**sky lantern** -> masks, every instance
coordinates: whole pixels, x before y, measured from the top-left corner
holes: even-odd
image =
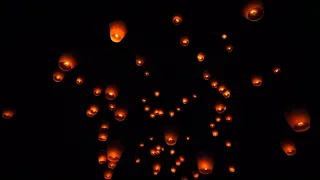
[[[285,113],[285,117],[287,122],[292,129],[296,132],[302,132],[307,131],[310,127],[310,116],[308,110],[304,108],[293,108],[291,109],[290,109]]]
[[[161,164],[158,162],[154,162],[153,165],[153,171],[159,173],[161,169]]]
[[[230,90],[227,89],[226,91],[222,93],[223,97],[226,98],[230,98],[231,93]]]
[[[98,155],[98,163],[101,164],[105,164],[107,161],[107,155],[106,151],[100,151]]]
[[[203,62],[205,58],[205,54],[201,52],[200,51],[197,55],[197,58],[199,62]]]
[[[254,0],[245,5],[245,6],[243,10],[243,16],[247,19],[251,21],[258,21],[263,17],[264,13],[264,8],[261,2],[257,0]]]
[[[114,172],[110,169],[106,169],[104,173],[104,178],[107,180],[108,180],[112,179],[113,173]]]
[[[77,64],[77,62],[73,55],[67,54],[63,54],[65,55],[60,56],[58,65],[60,70],[65,71],[69,71],[73,69]]]
[[[218,86],[218,81],[214,79],[212,79],[211,81],[210,79],[210,84],[212,88],[217,88]]]
[[[110,85],[106,87],[105,92],[105,96],[107,100],[114,100],[118,95],[118,90],[116,86],[114,85]]]
[[[181,24],[183,19],[181,15],[179,14],[177,14],[173,16],[172,20],[174,25],[180,25]]]
[[[276,75],[280,73],[281,72],[281,68],[278,66],[276,66],[272,68],[273,73]]]
[[[216,129],[212,129],[212,133],[213,137],[217,137],[218,135],[218,130]]]
[[[56,82],[61,82],[64,78],[64,73],[62,71],[58,70],[54,72],[53,75],[53,81]]]
[[[145,63],[145,59],[141,56],[136,56],[136,64],[137,66],[141,66]]]
[[[81,85],[82,85],[84,81],[84,77],[80,76],[78,78],[77,76],[76,83],[76,84]]]
[[[124,150],[124,148],[120,142],[118,141],[110,141],[109,143],[108,141],[107,148],[107,157],[108,161],[117,163],[119,161]]]
[[[251,79],[253,86],[258,87],[260,87],[262,84],[262,76],[258,75],[253,75],[251,78]]]
[[[223,40],[227,39],[227,35],[226,34],[222,34],[222,36],[221,36]]]
[[[203,175],[211,174],[213,170],[214,164],[213,165],[213,160],[211,156],[206,154],[198,154],[197,158],[197,162],[198,170],[200,174],[205,174]]]
[[[296,147],[294,143],[292,142],[294,141],[289,140],[285,140],[280,143],[282,149],[285,153],[286,155],[290,156],[294,156],[296,153]]]
[[[118,163],[114,162],[108,161],[108,168],[111,169],[115,169],[115,168],[117,164]]]
[[[218,91],[222,94],[227,90],[226,85],[222,84],[221,83],[218,87]]]
[[[222,103],[216,103],[215,108],[215,109],[218,114],[220,114],[224,113],[225,109],[226,111],[226,106]]]
[[[187,36],[181,36],[180,39],[180,45],[184,47],[185,47],[189,45],[189,37]]]
[[[95,87],[93,90],[94,97],[95,96],[100,96],[102,92],[102,88],[100,87]]]
[[[98,113],[99,109],[100,108],[96,105],[89,105],[91,106],[87,109],[87,113],[86,113],[88,117],[93,117]]]
[[[234,165],[230,165],[229,168],[228,168],[230,173],[234,173],[235,172],[235,168]]]
[[[117,43],[121,42],[123,38],[124,38],[127,33],[127,29],[126,25],[124,21],[114,21],[109,24],[110,33],[110,37],[113,42]]]
[[[109,135],[108,131],[104,129],[100,129],[100,131],[98,135],[98,140],[102,142],[108,141],[107,140]]]
[[[203,76],[204,80],[209,80],[211,76],[210,72],[207,70],[206,69],[203,73]]]
[[[128,109],[122,108],[117,108],[114,113],[115,119],[119,121],[124,121],[126,119],[128,111],[126,110]]]
[[[188,98],[187,97],[183,97],[182,99],[182,103],[185,104],[189,103],[188,102]]]
[[[178,139],[178,135],[175,131],[171,130],[166,130],[164,133],[165,141],[168,146],[174,146],[176,143]]]
[[[108,105],[110,111],[114,111],[116,107],[116,106],[115,102],[109,102]]]
[[[228,46],[227,44],[225,48],[227,52],[232,52],[233,50],[233,46],[229,44]]]
[[[2,113],[2,118],[6,119],[10,119],[15,115],[15,111],[11,109],[4,109]]]

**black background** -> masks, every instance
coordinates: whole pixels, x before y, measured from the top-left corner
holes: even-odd
[[[107,145],[97,141],[97,134],[102,120],[111,120],[110,139],[120,140],[125,145],[125,150],[112,179],[135,178],[177,179],[183,175],[192,178],[191,170],[196,170],[195,156],[198,151],[213,152],[215,163],[213,175],[199,177],[203,179],[232,179],[256,177],[294,177],[302,179],[316,176],[319,141],[316,136],[317,122],[317,61],[311,56],[313,40],[306,35],[310,33],[304,17],[303,4],[282,3],[270,1],[265,2],[265,15],[260,22],[251,22],[243,18],[240,11],[245,2],[228,0],[219,2],[169,4],[165,6],[158,4],[150,5],[121,2],[117,5],[108,3],[100,4],[77,3],[52,4],[46,3],[12,4],[4,6],[1,39],[1,93],[0,108],[14,108],[18,112],[12,120],[0,120],[1,145],[1,179],[18,179],[29,177],[44,179],[103,179],[103,167],[97,163],[97,154],[100,149],[105,149]],[[174,159],[168,155],[168,150],[161,156],[162,166],[160,175],[155,178],[152,174],[152,163],[156,158],[150,157],[147,148],[153,145],[146,139],[153,134],[157,143],[164,145],[163,129],[173,122],[179,129],[181,135],[175,151],[186,156],[186,163],[179,167],[175,175],[170,174],[170,166],[174,164]],[[203,70],[209,70],[218,81],[225,83],[231,91],[231,98],[226,100],[228,107],[227,111],[233,114],[233,124],[218,123],[220,134],[216,139],[212,137],[208,124],[216,115],[213,106],[217,100],[223,100],[220,94],[201,78]],[[120,88],[120,94],[116,102],[129,108],[128,118],[123,122],[114,121],[113,113],[107,109],[107,101],[102,97],[93,97],[93,88],[99,85],[104,86],[116,83]],[[285,109],[294,104],[307,106],[311,115],[312,129],[303,133],[294,133],[286,123],[284,117]],[[80,65],[69,73],[61,83],[53,83],[51,74],[58,68],[57,64],[60,55],[66,52],[75,53]],[[180,105],[182,109],[173,120],[165,116],[151,120],[143,110],[142,97],[146,97],[152,108],[160,107],[167,111]],[[115,44],[110,40],[108,23],[115,20],[125,20],[129,32],[120,44]],[[293,157],[286,156],[280,148],[280,141],[285,138],[293,139],[297,147],[297,154]],[[99,103],[102,108],[97,117],[90,119],[85,116],[86,108],[93,103]],[[257,89],[251,85],[250,75],[257,73],[263,76],[263,85]],[[171,17],[176,13],[181,13],[184,19],[180,26],[173,26]],[[138,54],[143,56],[147,59],[144,67],[136,67],[134,58]],[[180,47],[179,42],[180,35],[189,35],[190,43],[188,47]],[[200,50],[208,55],[203,63],[197,62],[196,55]],[[75,80],[78,75],[86,76],[83,86],[76,85]],[[279,65],[283,71],[278,75],[274,75],[271,68],[275,65]],[[231,44],[235,47],[233,53],[227,53],[224,48],[226,44]],[[228,171],[228,164],[236,164],[236,172],[232,175]],[[226,149],[223,142],[229,138],[233,143],[231,149]],[[189,104],[182,106],[181,99],[184,95],[190,98]],[[139,147],[139,141],[146,141],[146,147],[143,151]],[[134,161],[135,156],[141,157],[141,165],[136,165]],[[157,99],[153,95],[153,90],[160,90],[161,94]],[[220,39],[223,32],[228,34],[227,40]],[[149,77],[142,76],[145,70],[151,71]],[[183,140],[186,135],[191,135],[191,142]],[[197,100],[191,98],[193,93],[199,95]]]

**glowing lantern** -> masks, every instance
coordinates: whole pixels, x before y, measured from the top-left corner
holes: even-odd
[[[224,93],[227,89],[225,85],[221,84],[220,86],[219,84],[218,90],[220,93]]]
[[[142,103],[146,103],[146,98],[142,98]]]
[[[180,106],[179,108],[178,106],[176,109],[177,112],[180,112],[181,110]]]
[[[176,132],[169,130],[168,130],[164,132],[165,141],[168,146],[172,146],[175,145],[178,139],[178,134]]]
[[[232,122],[232,116],[230,115],[225,115],[225,118],[226,122]]]
[[[195,94],[193,94],[193,98],[196,99],[197,97],[197,95]]]
[[[135,161],[137,164],[141,162],[140,158],[136,158]]]
[[[77,64],[76,60],[72,55],[68,54],[66,54],[62,55],[59,59],[59,61],[58,65],[60,69],[60,70],[65,71],[69,71],[73,69],[76,65]]]
[[[109,129],[109,123],[105,122],[102,123],[100,128],[103,129]]]
[[[145,105],[144,110],[145,112],[149,112],[150,110],[150,106],[149,105]]]
[[[223,40],[227,39],[227,35],[226,34],[222,34],[222,38]]]
[[[175,154],[175,150],[173,149],[170,150],[170,155],[174,155]]]
[[[104,142],[107,140],[109,133],[108,135],[108,131],[104,130],[100,130],[98,137],[99,141]]]
[[[282,150],[286,153],[286,155],[290,156],[294,156],[296,153],[296,147],[294,143],[290,140],[286,140],[281,142],[281,146]]]
[[[116,107],[115,103],[111,102],[109,102],[108,106],[109,104],[109,110],[114,111]]]
[[[276,66],[277,67],[272,68],[273,73],[277,75],[277,73],[278,75],[281,71],[280,67]]]
[[[158,115],[161,116],[163,116],[164,112],[162,109],[159,109]]]
[[[64,78],[64,73],[58,70],[54,72],[53,75],[53,81],[56,82],[61,82]]]
[[[184,47],[188,46],[189,42],[189,38],[187,36],[184,36],[180,37],[180,45]]]
[[[212,80],[211,79],[210,84],[212,88],[217,88],[218,86],[218,81],[216,80]]]
[[[230,90],[226,90],[223,94],[224,99],[225,98],[229,98],[230,96]]]
[[[164,147],[161,147],[161,151],[164,151]]]
[[[158,175],[158,172],[154,172],[156,171],[153,172],[154,176]]]
[[[98,163],[101,164],[105,164],[107,161],[107,153],[104,151],[100,151],[98,157]]]
[[[214,128],[215,126],[216,125],[212,122],[209,123],[210,128]]]
[[[211,76],[209,72],[207,70],[203,72],[203,76],[204,80],[209,80]]]
[[[183,176],[182,175],[181,180],[187,180],[189,179],[185,176]]]
[[[176,166],[180,166],[181,164],[181,162],[178,157],[175,161]]]
[[[112,162],[108,161],[108,168],[110,169],[114,169],[116,167],[116,163],[114,162]]]
[[[169,115],[170,117],[174,117],[174,111],[169,111]]]
[[[176,172],[176,167],[174,166],[171,167],[171,172],[174,173]]]
[[[217,124],[219,122],[221,122],[221,117],[220,116],[216,116],[215,121],[216,119]]]
[[[81,85],[83,84],[84,80],[84,78],[80,76],[78,78],[77,76],[76,83],[76,84]]]
[[[172,20],[174,25],[180,25],[181,24],[183,19],[181,15],[177,14],[175,15],[174,15]]]
[[[105,90],[105,96],[107,100],[114,100],[118,95],[118,90],[116,86],[112,85],[108,86],[107,86]]]
[[[91,105],[88,109],[86,114],[87,114],[88,117],[92,117],[96,115],[98,113],[99,109],[100,108],[96,105]]]
[[[215,106],[215,109],[218,114],[220,114],[224,113],[225,109],[226,111],[226,106],[225,105],[221,103],[217,103]]]
[[[194,179],[198,179],[199,177],[199,173],[194,171],[195,172],[192,172]]]
[[[219,136],[218,135],[218,130],[217,129],[213,129],[212,131],[212,135],[215,137]]]
[[[182,162],[186,161],[185,160],[184,156],[182,155],[179,156],[179,161]]]
[[[186,140],[189,141],[190,139],[189,135],[188,137],[187,135]]]
[[[226,49],[227,52],[232,52],[233,50],[233,46],[231,45],[226,45],[225,49]]]
[[[117,163],[119,161],[124,149],[122,145],[119,141],[112,141],[107,144],[107,157],[108,161]]]
[[[97,87],[93,89],[93,92],[94,96],[100,96],[102,92],[102,88],[98,87]]]
[[[307,131],[310,127],[310,118],[309,113],[306,109],[302,108],[293,108],[291,109],[285,113],[286,120],[290,127],[296,132],[302,132]]]
[[[126,109],[122,108],[117,108],[114,113],[115,119],[119,121],[124,121],[126,118],[128,113]]]
[[[136,65],[138,66],[142,66],[143,65],[145,61],[143,57],[141,56],[136,56]]]
[[[154,137],[153,139],[153,136],[150,136],[149,139],[151,141],[153,141]]]
[[[225,145],[226,143],[226,147],[230,148],[231,146],[231,141],[227,140],[226,139]]]
[[[258,87],[262,85],[262,77],[258,75],[253,75],[251,78],[251,79],[253,86]]]
[[[127,33],[127,29],[126,24],[122,21],[114,21],[109,24],[110,33],[110,37],[113,42],[117,43],[121,42],[121,41],[125,36]]]
[[[205,54],[201,52],[197,54],[197,58],[199,62],[203,62],[205,58]]]
[[[188,98],[185,97],[183,98],[182,99],[183,104],[187,104],[188,102]]]
[[[144,147],[144,142],[140,142],[139,147]]]
[[[213,169],[214,163],[213,165],[213,160],[211,156],[202,154],[199,154],[197,157],[197,162],[198,170],[200,174],[205,174],[203,175],[211,174]]]
[[[229,171],[230,173],[234,173],[235,171],[235,167],[232,165],[229,166]]]
[[[157,97],[161,94],[160,93],[159,91],[155,91],[154,93],[155,97]]]
[[[154,149],[150,149],[150,152],[151,156],[155,156],[156,154],[156,150]]]
[[[113,173],[114,172],[110,169],[106,169],[104,173],[104,178],[107,180],[108,180],[112,179]]]
[[[258,21],[263,17],[264,13],[264,9],[262,3],[258,1],[253,1],[249,3],[244,7],[243,12],[243,14],[245,18],[251,21]]]
[[[161,150],[161,146],[160,145],[156,145],[156,150]]]
[[[147,71],[145,71],[144,74],[144,76],[149,76],[149,72]]]
[[[155,118],[155,114],[154,113],[150,113],[150,118]]]
[[[161,169],[161,164],[158,162],[154,162],[153,165],[153,171],[159,173]]]

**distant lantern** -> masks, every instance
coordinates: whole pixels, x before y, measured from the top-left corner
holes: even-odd
[[[243,16],[247,19],[251,21],[258,21],[263,17],[264,13],[264,8],[261,2],[259,1],[252,1],[245,5],[245,6],[243,10]]]
[[[170,117],[174,117],[174,113],[175,115],[174,111],[169,111],[169,115]]]
[[[145,60],[142,56],[136,56],[136,65],[138,66],[142,66],[144,64]]]
[[[197,55],[197,58],[199,62],[203,62],[205,58],[205,54],[201,52],[200,51]]]
[[[272,70],[275,75],[279,74],[281,70],[279,66],[276,66],[272,68]]]
[[[98,140],[102,142],[103,142],[107,141],[108,137],[108,135],[109,135],[107,130],[105,129],[100,129],[99,135],[98,136]]]
[[[176,143],[178,139],[178,134],[175,132],[171,130],[166,130],[164,133],[165,141],[168,146],[174,146]]]
[[[59,62],[58,65],[60,69],[60,70],[65,71],[69,71],[73,69],[73,67],[74,69],[77,63],[76,59],[71,55],[69,54],[65,54],[63,55],[59,58]]]
[[[226,45],[225,49],[226,49],[227,52],[232,52],[233,50],[233,46],[231,45]]]
[[[177,167],[173,166],[171,168],[171,173],[175,173],[176,172],[176,168]]]
[[[287,122],[292,129],[296,132],[303,132],[308,130],[309,128],[310,130],[310,116],[308,110],[304,108],[292,108],[285,113],[285,117]]]
[[[198,179],[199,177],[199,173],[195,171],[192,172],[194,179]]]
[[[102,88],[100,87],[95,87],[93,90],[94,97],[95,96],[100,96],[102,92]]]
[[[197,163],[198,169],[200,174],[205,174],[203,175],[211,174],[213,170],[213,166],[214,166],[212,157],[209,155],[203,154],[199,154],[197,157]]]
[[[76,84],[81,85],[83,84],[84,80],[85,79],[81,76],[79,76],[78,78],[77,76],[76,83]]]
[[[290,156],[294,156],[296,153],[296,147],[294,143],[292,142],[294,141],[289,140],[285,140],[280,143],[282,149],[285,153],[286,155]]]
[[[121,21],[114,21],[109,24],[110,32],[110,37],[113,42],[117,43],[121,42],[123,38],[124,38],[127,33],[127,28],[125,22]]]
[[[220,84],[218,87],[218,91],[222,94],[227,90],[226,86],[224,84]]]
[[[188,46],[189,44],[189,40],[188,36],[181,36],[180,39],[180,45],[184,47]]]
[[[110,85],[106,87],[105,92],[105,98],[108,100],[114,100],[118,95],[118,88],[114,85]]]
[[[10,119],[15,115],[15,111],[11,109],[6,109],[4,110],[3,110],[2,114],[2,118],[6,119]]]
[[[107,180],[108,180],[112,179],[113,173],[114,172],[110,169],[106,169],[104,173],[104,178]]]
[[[161,164],[158,162],[154,162],[153,165],[153,172],[158,173],[160,172],[161,168]]]
[[[108,162],[108,168],[113,169],[116,167],[117,163],[109,161]]]
[[[108,107],[109,105],[109,110],[114,111],[116,107],[116,104],[113,102],[109,102]]]
[[[96,115],[98,113],[99,109],[100,108],[96,105],[90,105],[90,106],[87,111],[87,115],[88,117],[92,117]]]
[[[107,161],[107,152],[105,151],[100,151],[98,155],[98,163],[101,164],[105,164]]]
[[[218,86],[218,81],[214,79],[210,81],[210,84],[212,88],[217,88]]]
[[[223,40],[227,39],[227,35],[226,34],[222,34],[222,38]]]
[[[213,129],[212,131],[212,135],[215,137],[219,136],[218,135],[218,130],[217,129]]]
[[[229,166],[229,171],[230,173],[234,173],[235,171],[235,167],[232,165]]]
[[[251,78],[251,79],[253,86],[258,87],[262,85],[262,76],[257,75],[253,75]]]
[[[157,98],[160,94],[160,92],[158,91],[154,91],[155,98],[156,96]]]
[[[149,76],[150,73],[147,71],[145,71],[144,74],[144,76],[147,76],[145,77]]]
[[[226,122],[232,122],[232,115],[228,114],[224,116],[226,117],[225,118]]]
[[[115,163],[119,161],[124,150],[124,148],[120,142],[118,141],[110,141],[112,142],[108,142],[107,147],[107,157],[108,161],[112,162],[116,162]]]
[[[182,103],[185,104],[189,103],[188,102],[188,98],[187,97],[183,97],[182,99]]]
[[[180,25],[181,24],[183,19],[181,15],[177,14],[173,16],[172,20],[174,25]]]
[[[231,93],[230,90],[226,90],[223,94],[223,97],[226,98],[230,98]]]
[[[127,109],[123,108],[117,108],[114,113],[115,119],[119,121],[124,121],[126,118],[128,113]]]
[[[54,72],[53,75],[53,81],[56,82],[61,82],[64,78],[64,73],[58,70]]]
[[[225,113],[223,112],[226,110],[226,106],[224,104],[220,103],[216,103],[215,108],[216,112],[219,114]]]
[[[207,70],[203,72],[203,76],[204,80],[209,80],[211,76],[210,72]]]
[[[231,141],[227,140],[225,142],[226,147],[229,148],[231,147]]]

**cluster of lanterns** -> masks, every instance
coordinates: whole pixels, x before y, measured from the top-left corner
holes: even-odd
[[[114,140],[107,141],[109,136],[109,122],[102,122],[97,139],[102,142],[107,142],[107,149],[98,153],[98,164],[108,164],[104,174],[104,179],[111,179],[114,171],[122,155],[124,148],[121,142]],[[100,96],[104,93],[105,98],[109,104],[109,110],[114,112],[114,119],[121,122],[125,120],[128,114],[127,108],[117,106],[115,101],[119,94],[119,88],[115,85],[109,85],[104,88],[100,86],[93,88],[93,96]],[[302,132],[307,131],[310,127],[310,118],[307,109],[292,109],[285,114],[286,120],[290,127],[296,132]],[[171,128],[164,131],[164,140],[168,148],[158,144],[150,148],[149,152],[151,156],[155,156],[159,155],[166,150],[173,156],[177,153],[174,148],[179,138],[179,133]],[[64,79],[66,74],[77,66],[77,59],[71,54],[64,54],[59,58],[58,65],[58,69],[53,74],[53,81],[58,83]],[[203,175],[212,174],[214,167],[214,160],[210,153],[199,153],[196,158],[198,169],[191,172],[193,178],[198,179],[201,173]],[[226,113],[227,107],[224,102],[217,102],[213,108],[217,114],[214,121],[210,122],[209,126],[213,137],[218,137],[219,133],[215,123],[220,123],[222,119],[226,122],[230,123],[234,120],[230,113]],[[256,1],[247,4],[243,11],[243,16],[250,21],[258,21],[264,16],[264,10],[262,4]],[[127,34],[127,28],[125,22],[121,21],[114,21],[109,24],[110,32],[110,39],[116,43],[120,43]],[[204,80],[209,81],[211,87],[217,89],[220,94],[226,99],[230,98],[231,92],[226,85],[218,82],[207,69],[202,75]],[[147,103],[147,98],[145,97],[141,99],[144,106],[144,111],[148,113],[153,120],[157,116],[162,116],[166,114],[170,117],[174,117],[176,113],[181,111],[180,105],[176,109],[165,112],[160,108],[152,108]],[[296,147],[293,141],[286,139],[281,142],[281,147],[287,156],[292,156],[296,154]],[[101,108],[96,104],[90,104],[86,112],[87,117],[92,118],[96,116]],[[170,169],[171,173],[176,173],[178,167],[185,162],[185,157],[180,154],[174,160],[174,164]],[[253,86],[258,87],[262,85],[262,77],[259,75],[252,75],[251,80]],[[11,119],[15,115],[15,111],[11,109],[5,109],[2,114],[2,118],[7,119]],[[161,170],[161,162],[157,161],[152,164],[153,175],[158,175]],[[183,17],[179,14],[175,14],[172,19],[173,25],[180,25],[183,21]],[[184,47],[189,45],[190,41],[188,36],[180,36],[180,45]],[[136,59],[136,64],[139,68],[145,64],[145,58],[137,54]],[[207,55],[204,52],[197,53],[197,59],[200,63],[204,61]],[[85,78],[82,76],[78,76],[75,81],[77,85],[83,85]],[[185,97],[181,97],[182,106],[188,104],[191,98]],[[232,52],[234,47],[228,43],[225,47],[226,52]],[[281,72],[280,67],[275,66],[272,70],[275,75]],[[225,146],[231,149],[231,140],[225,140]],[[229,169],[230,174],[235,172],[235,166],[230,164]],[[155,89],[154,96],[160,97],[160,91]],[[138,164],[141,163],[141,159],[137,156],[134,161]],[[139,148],[145,148],[145,143],[140,141]],[[221,39],[227,40],[227,34],[222,34]],[[188,180],[188,176],[182,176],[180,180]],[[145,71],[143,75],[149,76],[150,71]],[[148,140],[152,141],[155,139],[151,135]],[[193,94],[191,99],[196,99],[197,95]],[[185,137],[188,142],[190,139],[190,135]]]

